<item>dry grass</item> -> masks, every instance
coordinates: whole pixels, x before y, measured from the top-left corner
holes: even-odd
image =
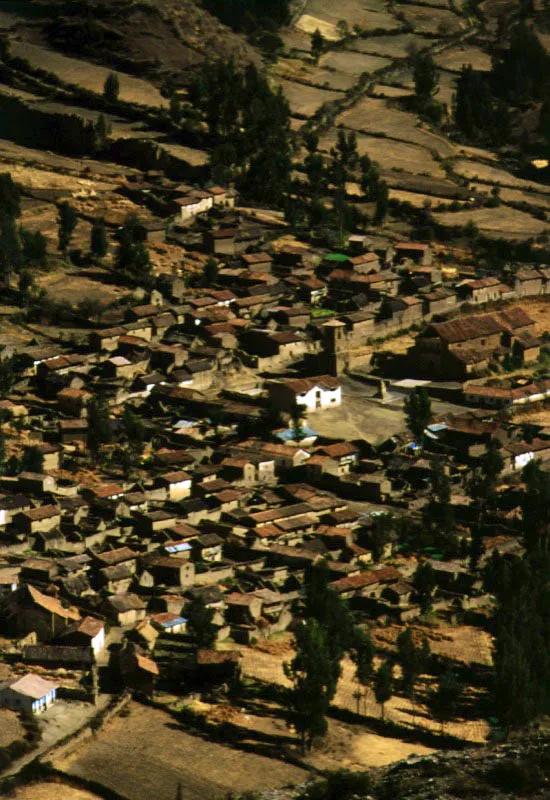
[[[469,45],[459,45],[442,52],[435,57],[436,64],[443,69],[460,72],[463,65],[470,65],[477,71],[490,71],[491,67],[491,57],[480,48]]]
[[[450,201],[440,198],[435,197],[432,195],[406,191],[407,190],[390,189],[390,198],[393,199],[409,203],[418,208],[424,207],[428,203],[434,206],[441,202],[450,202]],[[457,201],[461,206],[465,204],[465,201]]]
[[[382,170],[401,170],[405,173],[411,173],[419,175],[425,174],[437,178],[445,178],[445,172],[426,148],[411,143],[360,134],[357,138],[359,155],[368,154],[371,159],[379,164]],[[321,139],[320,147],[328,151],[335,143],[337,133],[333,130]]]
[[[417,35],[410,33],[385,36],[374,36],[363,39],[356,40],[349,46],[354,50],[365,53],[373,54],[390,57],[393,59],[403,58],[407,57],[412,48],[421,49],[426,46],[427,40]]]
[[[482,232],[490,236],[501,237],[507,239],[519,239],[532,237],[550,230],[550,223],[539,220],[522,211],[502,205],[497,209],[491,208],[471,209],[454,212],[435,212],[434,217],[436,221],[445,226],[463,226],[470,222],[474,222]]]
[[[223,798],[231,791],[239,793],[303,782],[309,773],[281,761],[234,749],[187,734],[167,713],[133,703],[129,717],[115,719],[92,741],[64,762],[56,763],[57,767],[70,774],[91,778],[130,800],[150,800],[154,798],[174,798],[181,782],[185,800],[214,800]]]
[[[364,30],[389,27],[388,29],[400,26],[393,16],[387,13],[382,0],[341,0],[337,4],[329,3],[324,0],[307,0],[306,13],[300,19],[297,27],[305,30],[301,23],[306,15],[316,21],[311,24],[324,24],[329,30],[333,30],[335,34],[332,38],[340,38],[336,30],[337,23],[341,20],[346,20],[351,30],[354,25],[358,25]],[[384,24],[371,22],[377,17],[386,21]],[[324,36],[323,29],[319,26]]]
[[[459,159],[453,166],[453,170],[458,174],[472,181],[499,185],[516,189],[530,189],[545,194],[550,194],[550,186],[546,186],[535,182],[518,178],[502,169],[484,164],[468,159]]]
[[[76,788],[65,783],[55,782],[43,782],[20,787],[13,796],[13,800],[100,800],[99,795],[93,794],[87,791]]]
[[[7,709],[0,709],[0,747],[5,747],[14,741],[20,740],[24,738],[24,730],[16,713]]]
[[[372,73],[382,68],[387,66],[391,63],[390,59],[382,57],[350,51],[334,51],[322,56],[321,65],[340,72],[357,77],[364,73]]]
[[[300,114],[308,117],[313,115],[324,103],[333,101],[339,98],[343,97],[343,93],[326,90],[311,86],[301,84],[286,80],[280,80],[280,84],[284,94],[289,103],[292,113]]]
[[[297,81],[309,83],[314,86],[321,88],[328,88],[339,91],[344,91],[352,87],[355,83],[355,77],[341,72],[335,72],[303,61],[299,59],[279,59],[273,73],[279,77],[291,81]]]
[[[32,66],[40,68],[54,74],[64,82],[74,84],[96,93],[102,93],[104,84],[107,77],[112,70],[87,62],[67,57],[53,51],[40,46],[14,40],[10,45],[12,55],[26,59]],[[168,102],[150,82],[136,78],[128,74],[115,71],[119,79],[120,85],[120,98],[125,101],[136,103],[147,106],[167,106]]]
[[[424,628],[421,635],[429,635],[432,651],[457,661],[485,664],[491,664],[491,641],[489,636],[478,629],[466,626],[457,628],[445,626],[434,632]],[[407,728],[439,732],[441,726],[431,718],[426,700],[434,686],[433,678],[426,677],[420,682],[417,692],[417,698],[414,703],[401,696],[394,696],[386,705],[385,713],[387,720]],[[293,652],[289,649],[284,653],[272,654],[256,648],[241,647],[244,674],[265,682],[288,686],[289,682],[284,673],[283,663],[291,659]],[[355,667],[349,659],[345,658],[342,663],[342,674],[334,702],[336,706],[357,712]],[[488,734],[488,724],[483,719],[458,719],[446,724],[445,733],[470,742],[484,742]],[[381,713],[372,692],[368,691],[366,696],[361,699],[359,709],[362,716],[378,719]],[[395,626],[380,632],[388,637],[388,649],[393,651],[395,640],[400,629]],[[379,756],[388,759],[380,763],[387,763],[403,756],[390,751]],[[363,756],[365,765],[373,766],[367,751]],[[469,689],[470,694],[475,695],[475,690]],[[397,741],[389,739],[389,743]]]
[[[415,33],[428,33],[432,34],[443,33],[446,35],[455,34],[465,27],[465,21],[460,19],[457,15],[445,9],[437,8],[429,8],[422,6],[416,6],[408,3],[403,6],[403,12],[407,21],[413,26]]]
[[[533,192],[527,192],[516,189],[502,188],[500,191],[500,199],[506,203],[525,203],[531,206],[539,208],[550,209],[550,195],[545,195]],[[470,185],[477,191],[490,196],[492,187],[491,185],[480,183],[474,183]]]
[[[366,97],[349,110],[341,114],[336,120],[336,124],[343,124],[355,130],[370,133],[382,133],[389,137],[409,142],[425,147],[429,150],[437,152],[442,158],[454,156],[455,148],[443,137],[433,133],[422,125],[419,125],[416,116],[412,113],[404,111],[395,104],[385,99]]]

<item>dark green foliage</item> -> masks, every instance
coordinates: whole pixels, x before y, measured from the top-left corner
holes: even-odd
[[[217,628],[213,623],[214,609],[207,607],[203,598],[199,594],[190,600],[187,604],[184,611],[187,622],[187,631],[197,648],[211,648],[215,643],[217,636]]]
[[[431,406],[431,402],[427,390],[423,387],[416,387],[405,401],[404,406],[407,424],[409,428],[415,437],[416,444],[422,446],[423,442],[425,428],[429,423],[432,417]]]
[[[433,594],[436,584],[435,574],[433,568],[429,562],[424,562],[418,566],[413,579],[413,583],[418,596],[419,602],[423,613],[427,613],[431,608],[433,600]]]
[[[550,56],[532,28],[521,22],[512,29],[508,48],[497,56],[494,60],[491,78],[494,94],[505,101],[515,105],[536,100],[546,99],[550,85]]]
[[[492,588],[495,592],[498,604],[496,619],[496,635],[494,649],[495,681],[495,709],[500,719],[507,729],[521,728],[537,717],[550,712],[550,685],[548,679],[550,667],[550,653],[548,645],[550,638],[550,586],[548,576],[550,572],[550,561],[547,551],[534,549],[522,559],[506,561],[494,555],[486,568],[485,577],[486,586]],[[546,500],[541,499],[540,513],[542,517],[548,519],[550,502],[547,494]],[[536,548],[537,540],[536,536],[531,545]]]
[[[100,152],[105,149],[111,130],[110,126],[108,125],[104,114],[100,114],[95,124],[94,129],[96,140],[96,149]]]
[[[213,174],[216,180],[225,182],[234,181],[240,191],[251,201],[272,206],[281,206],[288,188],[291,168],[289,110],[288,104],[281,91],[273,92],[266,79],[252,64],[243,72],[238,70],[232,61],[226,62],[220,60],[208,70],[204,70],[192,83],[189,90],[189,101],[200,111],[208,126],[210,143],[213,148],[211,161]]]
[[[88,427],[87,444],[93,456],[96,458],[102,445],[107,444],[112,440],[112,427],[109,408],[104,398],[95,394],[87,404],[88,416]]]
[[[550,473],[542,469],[538,461],[530,461],[524,468],[522,476],[526,486],[522,503],[522,527],[524,544],[528,552],[533,553],[537,551],[548,552],[550,540]]]
[[[17,367],[15,358],[13,356],[6,358],[0,358],[0,397],[5,397],[10,391],[17,379]]]
[[[44,455],[38,447],[34,446],[26,446],[23,451],[23,454],[21,460],[21,471],[42,474],[44,467]]]
[[[291,662],[285,664],[285,673],[292,683],[289,706],[289,722],[293,725],[301,740],[303,750],[307,751],[311,748],[315,739],[324,736],[327,730],[326,715],[335,689],[332,678],[333,666],[327,632],[316,619],[312,618],[298,626],[295,633],[296,653]]]
[[[352,772],[345,770],[338,770],[338,771],[330,773],[322,780],[308,787],[303,793],[298,796],[297,800],[358,800],[365,797],[370,793],[372,786],[372,781],[370,775],[365,772]]]
[[[143,229],[135,215],[130,214],[126,219],[118,236],[119,242],[115,258],[115,270],[119,278],[133,285],[148,285],[151,277],[151,267],[149,253],[143,241],[144,235]]]
[[[13,218],[19,217],[21,213],[20,202],[20,194],[19,190],[13,181],[10,172],[0,173],[0,215],[6,215]]]
[[[350,651],[351,658],[355,665],[356,670],[355,675],[358,685],[366,690],[373,676],[373,661],[375,653],[375,648],[371,636],[366,632],[359,628],[355,628]],[[357,695],[357,710],[359,711],[361,693],[358,688]]]
[[[393,669],[390,661],[386,659],[375,673],[374,684],[374,691],[377,703],[380,705],[383,719],[385,714],[385,703],[392,697],[393,691]]]
[[[413,75],[415,86],[415,92],[418,103],[422,106],[426,105],[429,101],[436,93],[439,74],[433,58],[430,53],[419,53],[414,57],[413,64]]]
[[[91,231],[90,246],[91,254],[98,259],[102,259],[108,252],[108,241],[105,223],[103,219],[94,220],[94,221]]]
[[[0,428],[0,475],[3,474],[6,458],[6,439],[4,433]]]
[[[218,277],[219,269],[217,261],[213,258],[209,258],[205,264],[203,269],[202,278],[202,285],[206,287],[212,287],[215,283]]]
[[[9,286],[12,273],[18,271],[21,267],[23,263],[23,257],[19,235],[15,222],[13,217],[6,214],[0,214],[0,281]]]
[[[58,208],[58,226],[59,250],[65,255],[72,238],[73,233],[76,227],[78,219],[75,209],[68,201],[63,201]]]
[[[510,135],[510,125],[508,108],[505,102],[496,98],[492,92],[489,74],[474,71],[471,66],[464,66],[457,82],[454,114],[456,126],[470,138],[476,140],[486,140],[498,145],[505,143]]]
[[[33,232],[21,227],[19,233],[21,243],[23,260],[28,265],[34,265],[44,267],[47,259],[47,238],[39,231]]]
[[[464,690],[463,686],[459,681],[455,673],[451,669],[447,669],[442,675],[435,691],[432,695],[431,704],[434,715],[440,720],[442,724],[446,721],[452,720],[456,715]]]
[[[488,444],[485,453],[479,458],[479,466],[476,470],[468,486],[469,494],[477,508],[480,520],[484,521],[486,512],[495,508],[497,501],[495,487],[497,479],[504,467],[504,462],[500,453],[501,443],[494,437]]]
[[[107,100],[111,102],[115,102],[118,100],[120,89],[120,85],[118,76],[114,73],[110,73],[107,77],[105,81],[103,91],[103,95]]]
[[[324,561],[311,567],[306,576],[305,591],[305,609],[307,617],[318,621],[326,633],[330,662],[329,674],[327,676],[330,698],[333,699],[341,672],[341,659],[353,641],[354,629],[350,613],[346,604],[329,585],[329,572],[328,565]]]
[[[317,63],[324,50],[325,46],[325,41],[318,27],[311,36],[311,53],[315,63]]]
[[[169,110],[170,116],[175,125],[179,125],[181,121],[182,117],[182,108],[181,103],[177,95],[173,94],[170,98],[169,106]]]
[[[204,7],[219,18],[222,22],[237,31],[248,33],[264,28],[273,31],[289,22],[289,0],[203,0]]]
[[[419,676],[427,666],[427,661],[429,657],[429,645],[426,639],[424,639],[423,646],[419,648],[415,645],[411,629],[407,628],[400,633],[397,640],[398,660],[402,669],[402,684],[404,692],[408,696],[414,695],[414,688]]]

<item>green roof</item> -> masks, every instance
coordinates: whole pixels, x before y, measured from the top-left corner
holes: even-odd
[[[339,253],[331,253],[333,254],[328,254],[325,258],[325,260],[341,262],[349,261],[349,257],[347,255]]]

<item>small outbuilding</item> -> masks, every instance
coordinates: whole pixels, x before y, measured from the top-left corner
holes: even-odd
[[[0,706],[17,711],[25,711],[34,714],[40,713],[52,705],[56,698],[57,685],[37,675],[29,673],[17,679],[0,684]]]

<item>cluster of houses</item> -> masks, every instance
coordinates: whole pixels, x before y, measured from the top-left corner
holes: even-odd
[[[380,513],[420,514],[429,497],[434,455],[444,459],[452,483],[454,511],[467,539],[471,513],[465,487],[491,440],[500,439],[507,477],[506,519],[494,524],[495,536],[484,541],[486,557],[496,548],[508,552],[519,546],[514,532],[520,515],[521,491],[513,475],[534,457],[544,461],[550,456],[550,430],[539,424],[526,441],[524,427],[498,417],[499,408],[547,398],[550,382],[542,380],[499,388],[468,381],[463,388],[464,411],[440,416],[426,428],[422,455],[406,431],[377,445],[320,436],[315,430],[315,417],[346,402],[340,373],[362,360],[375,338],[418,325],[419,332],[405,362],[418,375],[461,382],[486,374],[491,364],[520,349],[525,365],[538,360],[541,346],[533,320],[519,305],[437,321],[439,316],[471,305],[550,293],[549,268],[517,270],[512,287],[491,279],[445,281],[428,244],[399,243],[383,253],[370,251],[364,236],[350,239],[348,252],[316,256],[304,246],[288,244],[239,253],[227,249],[213,287],[192,290],[177,276],[163,276],[145,302],[109,310],[90,334],[86,346],[22,345],[4,347],[2,357],[13,357],[18,380],[0,408],[8,438],[16,441],[20,429],[41,457],[42,472],[23,471],[0,478],[0,600],[5,634],[13,640],[10,661],[19,665],[17,676],[0,686],[0,705],[40,712],[56,699],[57,684],[31,670],[78,666],[86,676],[101,663],[118,682],[149,694],[155,685],[175,675],[168,641],[186,641],[188,604],[199,596],[212,611],[218,640],[234,642],[234,649],[200,650],[193,657],[193,674],[221,674],[239,664],[238,647],[293,627],[307,569],[326,559],[332,586],[366,619],[407,621],[421,614],[412,579],[419,557],[402,554],[391,537],[380,555],[375,536]],[[109,406],[116,440],[123,409],[129,406],[145,421],[146,460],[129,475],[91,465],[89,446],[89,401],[100,394]],[[462,609],[483,602],[480,582],[464,563],[431,558],[437,579],[436,602],[442,610]],[[190,188],[176,201],[183,221],[218,204],[232,205],[235,198],[214,189],[204,193]],[[230,227],[206,230],[213,250],[233,239]]]

